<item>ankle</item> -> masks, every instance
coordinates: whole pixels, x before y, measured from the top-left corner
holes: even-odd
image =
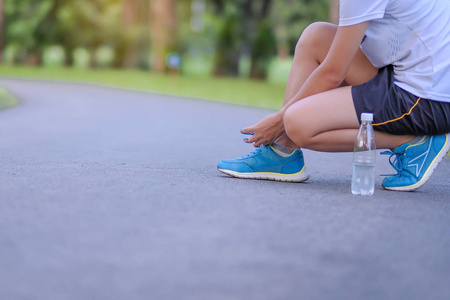
[[[296,144],[290,139],[288,138],[286,134],[284,134],[274,142],[282,146],[289,148],[296,149],[298,148]]]
[[[282,156],[287,157],[291,155],[296,149],[294,148],[287,147],[280,144],[276,142],[274,142],[273,141],[272,146],[276,151],[276,152]]]
[[[428,136],[422,135],[418,136],[417,136],[409,142],[412,145],[419,144],[423,142],[427,139]]]

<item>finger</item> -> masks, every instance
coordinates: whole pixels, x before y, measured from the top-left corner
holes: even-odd
[[[247,137],[242,140],[246,143],[253,143],[252,139],[251,141],[250,138]]]
[[[252,143],[255,147],[259,147],[259,146],[264,143],[262,143],[262,137],[258,136],[250,136],[252,137],[248,138],[248,143]]]
[[[241,131],[241,134],[248,135],[253,135],[256,133],[254,132],[245,133]]]
[[[243,134],[254,135],[255,133],[253,127],[246,127],[248,128],[241,129],[241,134]]]
[[[259,147],[264,144],[261,140],[258,140],[254,142],[253,145],[255,147]]]
[[[254,134],[254,133],[252,134],[248,137],[244,138],[244,142],[249,143],[254,143],[257,139]]]
[[[257,138],[259,139],[255,139],[255,142],[254,140],[253,144],[255,147],[259,147],[263,145],[265,145],[266,146],[271,144],[271,142],[264,138]]]

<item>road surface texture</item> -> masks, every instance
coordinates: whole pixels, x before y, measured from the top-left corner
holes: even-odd
[[[0,299],[76,300],[149,299],[204,300],[362,299],[450,299],[450,159],[446,158],[424,188],[412,193],[387,192],[381,189],[382,173],[393,173],[385,156],[378,156],[376,189],[373,197],[353,196],[350,191],[352,153],[334,154],[304,151],[311,178],[305,183],[284,183],[229,178],[216,170],[217,160],[240,156],[252,150],[252,146],[244,144],[239,130],[256,122],[271,111],[245,107],[81,84],[31,81],[2,78],[0,84],[21,100],[20,105],[0,112]]]

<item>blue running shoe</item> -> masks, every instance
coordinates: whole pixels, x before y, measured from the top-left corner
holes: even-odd
[[[221,160],[218,164],[218,170],[228,175],[239,178],[254,179],[261,179],[290,182],[301,182],[307,180],[309,176],[306,171],[302,151],[298,149],[287,157],[281,155],[271,146],[261,146],[249,154],[237,159]]]
[[[422,143],[413,145],[406,143],[390,151],[380,153],[383,154],[391,154],[389,161],[398,174],[387,177],[383,180],[383,187],[388,190],[401,191],[413,191],[418,189],[423,186],[430,177],[437,166],[446,155],[450,147],[449,136],[447,133],[446,135],[430,136]],[[392,161],[392,157],[396,158]]]

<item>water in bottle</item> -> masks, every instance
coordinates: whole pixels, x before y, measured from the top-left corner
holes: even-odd
[[[352,193],[356,195],[373,195],[374,191],[374,171],[376,155],[376,149],[374,132],[372,127],[373,115],[368,113],[361,113],[361,124],[355,144],[354,150],[353,163]]]

